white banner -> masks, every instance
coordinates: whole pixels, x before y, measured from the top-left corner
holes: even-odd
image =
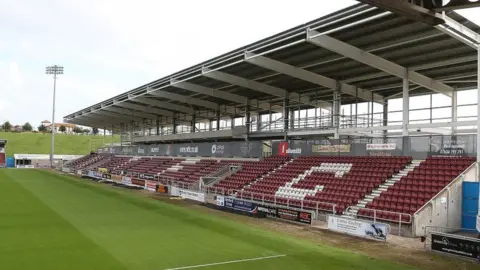
[[[156,187],[157,183],[154,181],[150,181],[146,180],[145,183],[145,189],[151,191],[155,192],[156,191]]]
[[[346,218],[338,216],[328,215],[328,229],[339,232],[361,237],[375,240],[386,241],[387,233],[387,225],[382,223],[376,223],[350,218]]]
[[[366,150],[395,150],[396,148],[396,143],[386,143],[384,144],[367,144],[366,146]]]
[[[479,233],[480,231],[480,214],[477,215],[476,224],[476,228]]]
[[[218,196],[217,194],[216,198],[216,202],[217,206],[221,206],[224,207],[225,205],[225,200],[223,196]]]
[[[183,198],[186,199],[194,200],[200,202],[205,203],[205,194],[200,192],[196,192],[188,190],[177,188],[179,187],[174,187],[172,186],[170,190],[170,195],[174,196],[178,196]]]
[[[128,186],[132,186],[131,178],[126,176],[123,176],[122,179],[121,184]]]

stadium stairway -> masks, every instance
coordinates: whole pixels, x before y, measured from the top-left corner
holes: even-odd
[[[274,171],[251,182],[239,192],[238,196],[274,202],[299,207],[314,209],[318,206],[319,210],[332,211],[334,206],[337,213],[343,213],[346,208],[353,205],[377,188],[406,167],[412,161],[411,157],[365,157],[337,156],[333,157],[323,156],[303,156],[286,163]]]
[[[475,160],[473,157],[428,157],[426,160],[421,162],[405,175],[402,175],[400,179],[383,187],[383,189],[379,196],[375,196],[373,200],[365,205],[365,208],[359,208],[357,212],[357,217],[368,218],[374,218],[386,221],[395,222],[410,223],[414,214],[426,204],[467,169],[472,165]]]
[[[370,194],[365,195],[365,197],[359,200],[356,206],[352,206],[343,214],[348,215],[356,216],[358,211],[363,208],[365,208],[367,204],[372,202],[375,198],[381,196],[382,192],[387,191],[389,187],[393,186],[396,182],[400,181],[402,177],[407,176],[409,172],[413,171],[417,167],[419,166],[422,161],[420,160],[413,160],[411,164],[408,165],[390,178],[386,180],[384,184],[382,184],[377,188],[373,190]]]

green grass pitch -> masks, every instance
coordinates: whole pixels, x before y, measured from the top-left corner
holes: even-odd
[[[8,132],[0,132],[0,139],[4,139],[8,140],[7,147],[7,155],[12,156],[15,154],[49,154],[51,149],[51,134],[24,132],[20,133]],[[105,142],[102,135],[93,136],[91,135],[79,135],[57,134],[55,136],[55,154],[70,155],[85,155],[89,154],[90,150],[95,150],[100,147],[111,142],[111,136],[105,136]],[[119,136],[114,136],[114,142],[119,142]]]
[[[102,185],[44,171],[7,169],[0,171],[0,269],[42,270],[65,269],[75,270],[110,269],[143,269],[147,270],[178,269],[286,269],[290,270],[313,269],[412,269],[407,266],[380,260],[338,249],[255,228],[221,217],[197,212],[191,209],[154,200],[125,189],[115,189]],[[277,255],[287,256],[259,260],[244,260]],[[217,263],[237,261],[226,265]]]

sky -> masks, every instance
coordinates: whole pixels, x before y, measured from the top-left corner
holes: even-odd
[[[53,78],[45,73],[45,66],[55,64],[64,66],[64,74],[57,79],[56,122],[61,122],[64,116],[144,84],[250,43],[357,3],[353,0],[320,1],[316,0],[256,0],[231,1],[213,0],[198,1],[192,0],[160,1],[156,0],[138,0],[134,1],[114,0],[0,0],[0,122],[8,120],[14,124],[22,124],[28,121],[34,126],[38,126],[42,120],[52,120]],[[459,12],[464,16],[480,25],[480,8]]]

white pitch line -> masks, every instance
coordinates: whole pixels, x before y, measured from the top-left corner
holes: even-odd
[[[212,266],[220,265],[237,263],[251,261],[263,260],[267,259],[271,259],[276,258],[288,256],[286,254],[282,254],[280,255],[269,256],[263,257],[253,258],[249,259],[235,260],[231,261],[214,263],[198,265],[181,267],[175,268],[169,268],[164,270],[178,270],[185,269],[198,268]]]

